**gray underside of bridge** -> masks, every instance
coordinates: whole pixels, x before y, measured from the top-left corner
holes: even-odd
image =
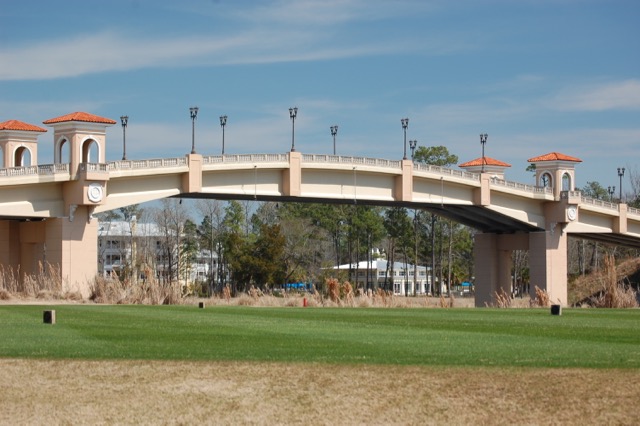
[[[428,211],[437,215],[471,227],[480,231],[489,233],[539,232],[544,230],[526,223],[521,222],[481,206],[432,204],[424,203],[406,203],[364,200],[335,200],[299,197],[282,197],[248,196],[244,197],[235,195],[231,196],[208,194],[193,193],[189,194],[182,194],[173,198],[189,198],[200,199],[205,198],[225,200],[236,199],[245,199],[261,201],[284,202],[300,202],[304,203],[370,205],[389,207],[397,206]]]
[[[514,219],[481,206],[463,205],[451,205],[405,202],[407,203],[364,200],[335,200],[299,197],[267,196],[243,196],[233,195],[193,193],[189,194],[182,194],[173,198],[236,200],[250,200],[280,202],[299,202],[303,203],[369,205],[388,207],[399,206],[427,211],[465,225],[485,233],[510,234],[522,232],[526,233],[544,231],[544,229]],[[633,237],[612,233],[569,233],[571,237],[596,241],[604,243],[636,248],[640,248],[640,242]]]

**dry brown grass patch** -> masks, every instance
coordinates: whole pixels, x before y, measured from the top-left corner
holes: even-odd
[[[640,370],[536,369],[396,366],[376,365],[332,365],[248,362],[82,361],[60,361],[1,359],[3,393],[0,424],[141,424],[384,424],[485,424],[500,425],[523,424],[637,424],[640,419],[636,406],[640,395]]]

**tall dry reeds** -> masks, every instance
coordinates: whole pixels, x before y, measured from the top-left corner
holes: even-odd
[[[91,292],[90,299],[96,303],[111,304],[125,304],[170,305],[182,303],[182,287],[177,283],[160,283],[155,279],[151,278],[139,283],[131,284],[121,281],[116,277],[103,278],[98,276],[91,285]],[[148,277],[153,275],[147,274]]]
[[[592,298],[592,306],[596,307],[611,308],[633,308],[638,307],[637,292],[630,287],[623,284],[618,278],[615,262],[613,255],[607,255],[604,260],[604,274],[602,282],[602,290],[597,297]]]
[[[507,308],[511,307],[512,299],[510,294],[506,292],[503,288],[500,288],[500,290],[494,293],[495,303],[494,307],[503,308]]]
[[[530,302],[530,307],[549,307],[551,303],[549,295],[547,291],[542,289],[535,285],[535,298],[531,299]]]
[[[64,298],[62,291],[63,285],[60,268],[47,262],[39,262],[36,273],[22,275],[19,268],[7,267],[0,264],[0,289],[9,294],[18,295],[25,297],[37,297],[44,294],[54,298]]]

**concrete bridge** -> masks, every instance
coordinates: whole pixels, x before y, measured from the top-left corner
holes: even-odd
[[[193,154],[175,158],[105,162],[106,128],[116,121],[84,113],[73,113],[43,122],[54,129],[54,164],[37,166],[37,136],[47,129],[14,120],[0,124],[0,141],[4,168],[0,169],[0,265],[18,271],[21,278],[36,272],[39,262],[44,261],[58,265],[67,288],[80,290],[86,297],[89,291],[88,282],[97,274],[97,221],[94,214],[129,205],[170,197],[371,204],[425,209],[475,228],[480,231],[475,237],[476,306],[486,306],[500,289],[510,292],[511,250],[529,250],[531,284],[547,290],[553,303],[567,304],[567,235],[640,248],[640,211],[627,206],[585,198],[574,187],[576,158],[554,152],[528,160],[536,166],[536,180],[541,186],[533,186],[504,180],[504,169],[510,165],[486,157],[459,165],[463,171],[398,160],[307,154],[296,151],[282,154],[251,154],[216,156]],[[32,165],[23,164],[30,156]]]

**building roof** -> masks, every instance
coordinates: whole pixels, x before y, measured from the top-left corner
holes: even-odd
[[[552,161],[562,161],[579,162],[583,162],[580,159],[560,153],[556,152],[553,152],[536,157],[528,159],[527,161],[533,163],[537,162]]]
[[[112,124],[116,124],[116,121],[106,118],[84,112],[75,112],[47,120],[42,123],[45,124],[53,124],[65,122],[75,121],[96,123],[114,125]]]
[[[510,167],[512,166],[507,163],[485,156],[484,159],[484,165],[487,166]],[[478,158],[461,164],[457,167],[466,168],[464,167],[483,166],[483,157]]]
[[[349,270],[350,269],[360,269],[364,270],[368,269],[368,263],[365,259],[364,261],[356,262],[349,264],[342,264],[338,266],[334,266],[333,269]],[[371,261],[371,270],[386,270],[387,266],[387,260],[381,259],[376,259]],[[405,262],[393,262],[393,270],[401,270],[405,269]],[[413,264],[407,263],[406,266],[408,270],[413,270],[414,266]],[[431,269],[424,266],[417,265],[417,269],[420,270]]]
[[[131,223],[126,221],[112,221],[108,222],[99,222],[98,236],[103,237],[110,236],[114,237],[125,236],[131,236]],[[135,226],[135,232],[134,236],[139,237],[159,237],[163,236],[161,229],[154,223],[137,222]]]
[[[38,126],[27,123],[17,120],[9,120],[4,122],[0,123],[0,130],[9,130],[24,131],[43,132],[47,132],[47,130]]]

